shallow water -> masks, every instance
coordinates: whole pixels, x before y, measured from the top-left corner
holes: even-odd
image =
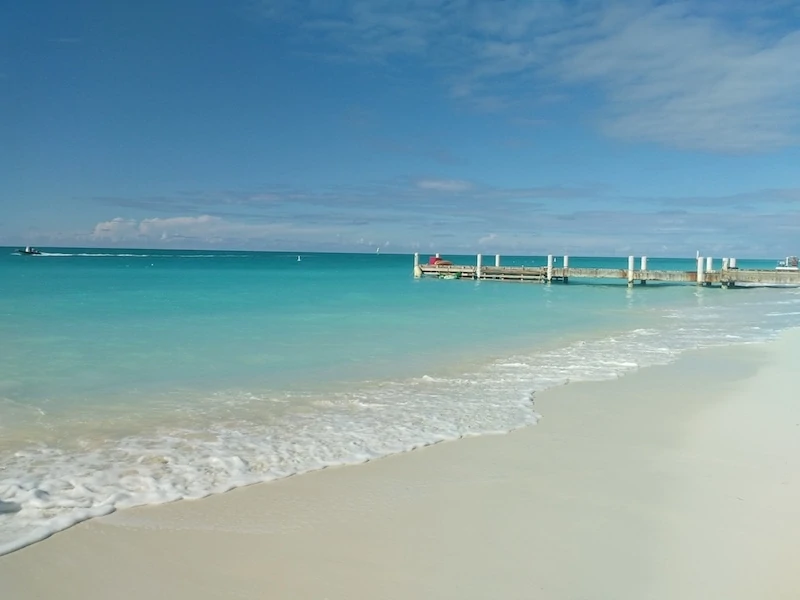
[[[536,421],[530,393],[569,381],[613,378],[638,367],[667,362],[685,350],[712,345],[763,341],[800,322],[800,295],[792,289],[719,290],[691,286],[553,285],[413,279],[411,256],[307,254],[229,252],[65,250],[34,257],[15,256],[0,252],[0,451],[0,554],[17,548],[83,519],[122,507],[196,497],[335,464],[353,463],[464,435],[507,431]],[[571,266],[626,266],[627,259],[571,259]],[[650,268],[693,269],[694,260],[650,260]],[[504,257],[504,264],[544,264],[544,257]],[[773,263],[740,262],[740,266],[773,267]]]

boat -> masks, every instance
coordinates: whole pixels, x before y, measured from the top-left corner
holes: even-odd
[[[800,262],[797,256],[790,256],[780,261],[776,267],[776,270],[785,271],[800,271]]]
[[[20,255],[42,255],[41,251],[37,249],[30,246],[26,246],[25,248],[16,250],[16,253]]]

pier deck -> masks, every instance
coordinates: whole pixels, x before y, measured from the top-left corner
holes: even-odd
[[[734,287],[738,285],[751,286],[800,286],[800,270],[768,270],[740,269],[736,267],[736,259],[722,259],[722,269],[711,270],[712,258],[697,257],[697,269],[689,271],[653,270],[646,268],[647,258],[642,256],[640,269],[634,268],[634,257],[628,257],[628,268],[573,268],[568,266],[568,257],[564,257],[563,267],[554,267],[553,257],[549,255],[547,266],[500,266],[500,256],[495,257],[495,266],[482,265],[482,258],[479,254],[475,265],[431,264],[419,264],[419,256],[415,254],[414,273],[416,277],[434,277],[449,279],[491,280],[546,283],[557,282],[567,283],[572,279],[612,279],[626,281],[629,286],[651,282],[686,283],[711,286]]]

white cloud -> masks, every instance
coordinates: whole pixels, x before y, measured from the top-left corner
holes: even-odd
[[[486,110],[537,113],[546,99],[568,94],[572,104],[591,103],[598,128],[611,136],[637,141],[654,142],[679,148],[729,152],[763,151],[796,144],[800,139],[800,30],[797,3],[780,0],[769,2],[694,0],[509,0],[489,3],[466,0],[342,0],[335,15],[316,1],[303,3],[270,0],[269,7],[289,19],[293,9],[302,42],[322,56],[337,53],[343,59],[384,62],[398,56],[416,58],[439,70],[454,99]]]
[[[594,28],[594,37],[559,48],[555,64],[564,82],[581,84],[594,83],[605,92],[606,105],[601,114],[601,128],[609,134],[628,139],[653,141],[684,148],[723,151],[767,150],[797,143],[800,106],[796,99],[800,89],[800,33],[794,32],[772,37],[729,27],[719,20],[693,14],[685,3],[654,6],[643,12],[621,11],[612,18],[600,20]]]
[[[342,251],[390,251],[400,252],[423,248],[442,252],[548,254],[610,254],[628,246],[636,253],[692,256],[698,247],[717,255],[782,256],[793,252],[800,226],[800,190],[791,188],[750,191],[733,195],[681,197],[618,197],[605,188],[499,188],[468,181],[430,178],[421,181],[436,182],[432,189],[419,188],[420,180],[398,180],[370,186],[340,187],[316,191],[292,189],[286,192],[293,200],[290,214],[285,213],[286,203],[261,203],[260,194],[279,193],[272,190],[236,195],[244,204],[236,209],[261,212],[261,216],[226,213],[210,214],[206,195],[194,207],[201,215],[136,219],[117,218],[97,224],[90,235],[38,236],[22,243],[69,245],[83,243],[110,246],[279,249],[291,248]],[[192,211],[183,196],[176,199],[182,210]],[[158,204],[162,209],[173,205],[164,197]],[[458,191],[463,185],[446,185],[454,181],[471,186],[465,191]],[[150,210],[149,201],[136,210]],[[125,200],[115,206],[129,206],[130,199]]]
[[[313,233],[311,229],[280,224],[235,222],[217,216],[201,215],[163,218],[156,217],[139,220],[118,217],[107,221],[97,223],[89,237],[94,241],[121,242],[151,242],[156,241],[167,242],[183,240],[207,243],[216,243],[232,240],[243,242],[262,239],[277,235],[299,235]]]
[[[473,184],[471,182],[462,180],[442,179],[424,179],[416,182],[417,187],[421,189],[426,190],[449,192],[460,192],[469,190],[473,188]]]

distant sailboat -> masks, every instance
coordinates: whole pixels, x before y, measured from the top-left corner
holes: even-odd
[[[379,254],[380,252],[380,247],[376,248],[376,254]]]
[[[301,257],[299,254],[297,257],[297,262],[301,262]]]

